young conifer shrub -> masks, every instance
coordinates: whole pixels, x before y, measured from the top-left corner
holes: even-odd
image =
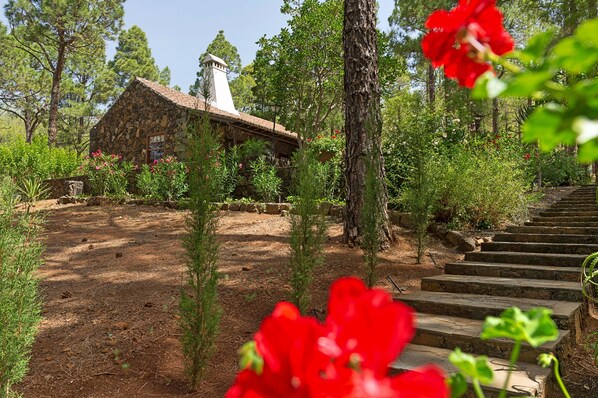
[[[14,397],[18,396],[12,389],[13,385],[21,381],[26,374],[32,346],[41,317],[41,304],[38,291],[38,281],[34,274],[41,264],[43,247],[36,239],[40,229],[40,219],[31,213],[17,214],[14,210],[17,200],[16,187],[8,177],[0,181],[0,398]]]
[[[291,214],[291,233],[290,237],[291,255],[289,265],[291,272],[291,278],[290,283],[292,287],[291,300],[303,314],[307,311],[310,301],[309,288],[312,282],[314,269],[323,263],[323,246],[326,236],[327,228],[324,216],[320,214],[318,200],[321,196],[322,187],[314,184],[313,179],[317,169],[317,161],[309,150],[302,148],[296,154],[294,158],[297,170],[295,186],[297,196]]]
[[[215,342],[218,332],[221,314],[217,291],[219,275],[217,270],[218,244],[216,240],[217,210],[212,203],[217,196],[217,187],[215,183],[216,162],[218,158],[218,141],[209,120],[207,111],[201,116],[196,114],[191,116],[188,125],[189,208],[191,213],[187,221],[187,234],[183,243],[186,253],[186,267],[185,278],[180,294],[179,309],[182,334],[181,340],[185,359],[185,367],[190,387],[193,391],[197,389],[215,347]]]
[[[381,203],[384,193],[384,188],[381,181],[378,177],[378,171],[380,168],[380,156],[375,155],[379,148],[374,144],[366,154],[365,163],[365,176],[364,199],[363,209],[361,214],[363,229],[362,247],[366,269],[366,274],[365,281],[369,288],[373,287],[376,281],[376,269],[379,263],[378,254],[381,248],[381,243],[380,226],[383,221],[382,215],[380,209],[382,208]]]
[[[406,208],[411,214],[414,225],[417,247],[417,263],[420,264],[425,253],[427,237],[427,229],[431,220],[437,199],[437,191],[435,177],[436,171],[434,167],[435,151],[433,143],[435,132],[434,114],[425,114],[413,121],[404,133],[404,137],[411,167],[407,183],[402,196]]]

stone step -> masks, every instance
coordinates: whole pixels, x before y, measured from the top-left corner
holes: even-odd
[[[579,302],[583,301],[583,296],[579,282],[514,278],[487,277],[483,277],[468,275],[454,275],[444,274],[442,275],[422,278],[421,287],[425,291],[448,292],[463,294],[475,294],[551,300]]]
[[[514,341],[506,339],[483,340],[479,337],[482,331],[484,321],[442,315],[418,313],[416,317],[417,332],[411,344],[423,345],[453,350],[458,347],[465,352],[482,353],[491,357],[508,358],[514,346]],[[568,344],[569,331],[559,329],[559,338],[555,341],[547,343],[535,349],[526,343],[522,345],[519,360],[524,362],[537,363],[537,358],[540,354],[552,352],[558,355],[563,353]]]
[[[580,280],[580,271],[572,267],[559,267],[531,265],[500,263],[472,262],[459,262],[455,263],[448,263],[445,267],[445,273],[455,275],[465,275],[486,276],[508,278],[539,279],[556,280],[576,282]]]
[[[551,216],[547,216],[533,217],[532,221],[537,222],[564,222],[568,223],[585,222],[593,222],[598,223],[598,216],[589,216],[583,215],[579,216],[571,216],[553,215]]]
[[[512,233],[542,234],[549,234],[553,235],[556,234],[579,235],[598,235],[598,227],[576,227],[542,226],[507,226],[507,232]]]
[[[524,225],[527,226],[548,226],[581,227],[598,227],[598,221],[594,222],[591,221],[587,222],[578,222],[556,221],[533,221],[531,222],[525,222]]]
[[[575,254],[558,254],[536,253],[514,252],[469,252],[465,254],[465,261],[487,262],[519,264],[538,265],[544,265],[562,267],[580,267],[587,256]]]
[[[396,374],[411,370],[433,363],[440,367],[448,374],[456,373],[457,369],[451,364],[448,358],[452,350],[434,347],[411,344],[405,348],[398,359],[390,365],[389,374]],[[518,362],[515,369],[511,375],[510,384],[507,389],[509,396],[518,396],[545,397],[544,389],[552,370],[543,368],[537,365],[523,362]],[[488,360],[494,372],[494,379],[491,385],[487,386],[482,386],[487,398],[496,397],[505,382],[510,361],[489,356]],[[472,353],[476,356],[480,354]]]
[[[539,216],[544,217],[566,217],[587,216],[591,216],[598,217],[598,209],[594,209],[578,210],[573,211],[560,209],[548,209],[539,213]]]
[[[552,210],[561,211],[575,211],[580,210],[584,211],[585,210],[596,211],[598,208],[598,206],[594,205],[577,205],[573,204],[571,205],[567,205],[553,206],[546,209],[548,211],[554,211]]]
[[[401,301],[418,311],[424,313],[464,317],[472,319],[483,320],[488,316],[499,316],[505,309],[516,306],[525,311],[537,307],[546,307],[553,311],[552,317],[560,329],[575,331],[579,330],[581,319],[581,305],[575,302],[557,301],[549,301],[541,299],[520,298],[507,296],[493,296],[474,294],[458,294],[443,292],[420,291],[404,295],[396,295],[395,300]]]
[[[493,242],[532,242],[555,243],[568,243],[591,244],[598,244],[598,235],[563,234],[553,234],[531,233],[497,233],[493,238]]]
[[[562,200],[557,202],[552,206],[567,205],[573,204],[590,205],[597,205],[596,198],[591,198],[583,199],[579,198],[581,199],[572,199]]]
[[[598,244],[562,243],[521,242],[499,242],[496,241],[488,243],[482,243],[481,248],[482,251],[505,252],[545,253],[570,254],[574,254],[589,255],[598,251]]]

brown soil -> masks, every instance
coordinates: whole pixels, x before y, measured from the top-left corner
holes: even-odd
[[[43,320],[33,350],[29,373],[18,389],[26,397],[222,397],[233,381],[237,370],[237,350],[245,342],[251,339],[263,318],[270,313],[276,302],[284,300],[289,292],[287,264],[289,252],[288,242],[289,224],[287,218],[247,213],[222,213],[219,226],[221,284],[219,293],[224,312],[216,351],[199,392],[191,394],[187,392],[179,339],[180,332],[177,317],[178,294],[184,267],[184,255],[180,242],[185,230],[185,212],[155,207],[136,206],[88,207],[81,205],[58,206],[47,200],[37,208],[46,212],[47,223],[45,264],[39,271],[43,293]],[[378,285],[391,291],[391,284],[384,278],[389,275],[400,286],[410,291],[419,290],[421,277],[442,273],[443,263],[461,258],[459,254],[435,241],[430,242],[430,253],[422,265],[416,265],[412,237],[403,230],[398,243],[382,255]],[[331,222],[326,247],[326,265],[317,271],[312,293],[314,310],[325,310],[328,288],[331,282],[341,276],[363,273],[361,251],[341,245],[342,228],[339,223]]]

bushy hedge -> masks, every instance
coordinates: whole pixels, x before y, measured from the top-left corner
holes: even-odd
[[[529,182],[519,160],[513,159],[509,155],[494,148],[455,146],[452,150],[439,156],[437,166],[437,177],[438,200],[435,213],[437,220],[460,225],[467,225],[479,228],[485,228],[496,226],[504,221],[522,218],[526,214],[527,200],[526,192],[529,186]]]
[[[46,138],[42,136],[36,136],[31,144],[27,143],[22,138],[10,143],[0,144],[0,175],[5,175],[18,178],[25,177],[34,177],[41,180],[52,178],[59,178],[72,176],[77,173],[77,167],[81,164],[81,159],[73,149],[49,147]]]

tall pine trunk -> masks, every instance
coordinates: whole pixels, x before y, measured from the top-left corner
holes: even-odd
[[[384,181],[384,169],[381,151],[381,134],[380,91],[378,75],[377,35],[376,26],[376,0],[345,0],[343,41],[344,55],[344,72],[346,149],[346,170],[347,200],[344,227],[344,242],[350,245],[360,244],[363,235],[362,214],[364,199],[366,154],[370,148],[380,157],[378,176],[381,182],[381,198],[379,202],[382,219],[380,225],[383,244],[387,243],[391,236],[388,227],[388,215],[386,209],[387,200],[386,185]]]
[[[435,111],[436,89],[435,75],[435,71],[433,66],[431,62],[428,63],[427,80],[427,87],[428,99],[429,109],[433,112]]]
[[[56,144],[56,140],[58,128],[58,109],[60,98],[60,88],[62,73],[64,69],[66,54],[66,44],[61,44],[58,49],[56,67],[53,72],[49,114],[48,131],[48,142],[50,146],[54,146]]]

